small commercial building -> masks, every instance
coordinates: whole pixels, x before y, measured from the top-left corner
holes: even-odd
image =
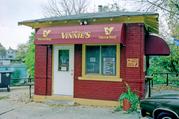
[[[158,14],[153,13],[127,12],[103,12],[99,13],[89,13],[76,15],[55,17],[33,20],[19,22],[19,25],[24,25],[29,26],[35,29],[35,94],[34,99],[56,98],[61,99],[73,99],[77,102],[82,103],[113,105],[117,104],[118,97],[126,90],[124,82],[128,83],[134,92],[135,92],[141,97],[143,97],[145,93],[145,72],[148,65],[147,60],[149,55],[168,55],[170,51],[163,39],[156,35],[150,35],[153,33],[158,35]]]

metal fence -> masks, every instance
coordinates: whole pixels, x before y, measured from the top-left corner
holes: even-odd
[[[152,76],[148,76],[144,77],[146,78],[146,87],[147,85],[146,89],[148,97],[152,96],[151,95],[151,86],[152,88],[155,84],[155,86],[160,85],[170,86],[179,88],[179,73],[153,73]]]
[[[162,84],[168,86],[170,85],[171,86],[179,87],[179,73],[153,73],[152,76],[153,76],[153,80],[151,80],[151,84],[152,86],[155,85],[161,85]]]
[[[34,80],[33,79],[35,78],[29,77],[24,77],[20,78],[11,78],[11,84],[9,85],[14,86],[28,86],[29,88],[29,97],[31,100],[32,96],[32,87],[34,84]],[[20,82],[18,81],[23,80],[23,82]],[[12,83],[12,82],[16,82],[17,83]]]

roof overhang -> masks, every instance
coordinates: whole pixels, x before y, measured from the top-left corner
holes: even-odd
[[[147,30],[149,32],[158,34],[158,17],[159,15],[155,13],[141,13],[129,12],[124,13],[116,12],[106,12],[102,13],[90,13],[75,15],[68,16],[64,16],[48,18],[38,19],[34,20],[30,20],[19,22],[18,21],[18,25],[24,25],[29,26],[33,28],[49,27],[54,26],[65,26],[80,25],[81,22],[86,21],[91,25],[95,24],[99,24],[118,23],[144,23]]]
[[[161,37],[153,35],[148,35],[146,39],[145,40],[145,55],[168,55],[170,54],[170,50],[167,44]]]
[[[41,28],[36,31],[35,39],[35,44],[47,45],[54,44],[124,44],[125,39],[125,35],[124,24],[102,24],[98,25],[90,25],[72,26],[68,26],[60,27],[58,26]]]

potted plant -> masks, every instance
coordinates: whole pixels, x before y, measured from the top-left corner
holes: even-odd
[[[132,91],[130,87],[127,83],[125,83],[127,91],[121,94],[118,100],[120,103],[120,104],[116,109],[116,111],[124,109],[122,110],[129,112],[136,111],[139,103],[139,97],[133,92]]]

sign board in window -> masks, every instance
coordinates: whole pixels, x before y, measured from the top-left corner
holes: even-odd
[[[115,58],[103,58],[103,74],[106,75],[115,75],[116,70],[115,72],[115,66],[116,62],[115,64]]]
[[[90,61],[91,63],[95,63],[96,62],[96,58],[94,57],[90,57]]]
[[[58,53],[59,57],[58,68],[59,71],[68,71],[69,69],[69,50],[59,50],[59,55]]]
[[[87,46],[86,49],[86,74],[99,74],[100,70],[99,66],[100,68],[100,56],[99,58],[100,54],[100,47],[98,46]]]

